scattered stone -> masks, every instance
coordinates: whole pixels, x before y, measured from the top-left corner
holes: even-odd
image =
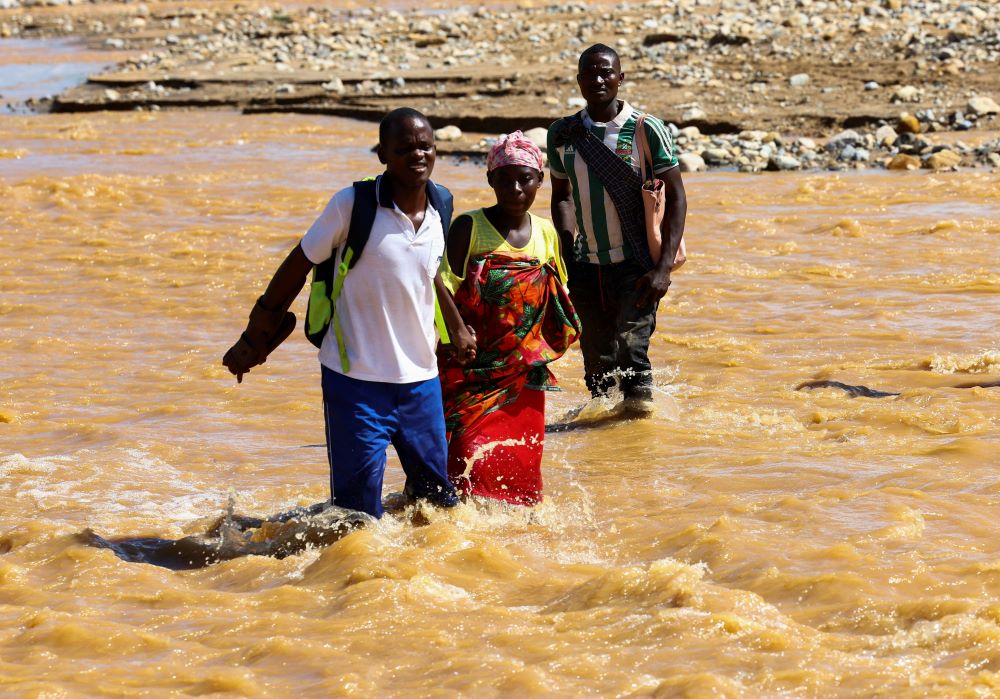
[[[579,97],[570,97],[566,103],[567,107],[572,108],[580,109],[585,108],[587,104],[586,99]]]
[[[897,87],[892,96],[892,102],[919,102],[922,98],[922,91],[916,87],[911,85]]]
[[[828,0],[771,0],[767,3],[657,0],[648,7],[624,2],[601,20],[614,22],[612,45],[625,47],[632,77],[648,111],[688,126],[667,125],[692,166],[721,166],[749,172],[787,167],[844,169],[890,164],[899,154],[938,164],[942,148],[917,134],[997,128],[998,103],[971,90],[997,98],[995,66],[1000,64],[1000,17],[986,0],[869,0],[863,3]],[[373,118],[380,109],[409,104],[448,123],[450,116],[499,116],[516,129],[518,119],[543,120],[586,104],[576,91],[571,71],[579,51],[594,39],[595,21],[584,4],[544,6],[530,2],[436,12],[387,9],[377,4],[345,11],[320,6],[254,7],[231,5],[152,11],[140,1],[102,2],[101,13],[5,13],[0,19],[0,36],[49,39],[77,33],[94,46],[134,51],[115,71],[141,71],[141,78],[71,88],[60,97],[62,111],[128,102],[143,110],[172,103],[161,96],[190,93],[185,106],[252,103],[259,94],[303,94],[280,109],[355,110]],[[968,164],[990,165],[998,155],[998,146],[968,148],[954,143],[947,148]],[[875,90],[916,113],[896,119],[866,94]],[[829,137],[830,125],[863,114],[878,123]],[[34,7],[84,4],[85,0],[0,0],[0,7]],[[783,77],[771,67],[783,61],[803,71]],[[856,82],[870,71],[890,86],[862,78],[864,95]],[[827,64],[838,70],[823,71],[819,87],[810,75]],[[357,76],[348,88],[335,74]],[[719,132],[709,136],[692,126],[692,122]],[[505,119],[502,101],[517,107]],[[350,94],[352,105],[334,98]],[[441,70],[433,77],[412,73]],[[304,87],[319,82],[323,91]]]
[[[448,125],[434,131],[434,136],[437,141],[453,141],[461,139],[463,134],[460,128],[454,125]]]
[[[699,106],[695,105],[685,111],[682,116],[682,121],[704,120],[708,114]]]
[[[328,92],[332,92],[336,94],[344,94],[345,88],[343,81],[339,78],[334,78],[331,80],[322,84],[322,88]]]
[[[897,132],[903,134],[919,134],[921,131],[920,123],[916,117],[908,113],[904,112],[899,115],[897,125]]]
[[[886,167],[890,170],[912,170],[919,169],[921,165],[920,159],[916,156],[904,154],[898,154],[890,160]]]
[[[830,138],[827,142],[825,147],[827,151],[833,152],[836,151],[841,151],[847,146],[854,146],[862,141],[861,137],[855,130],[845,130]]]

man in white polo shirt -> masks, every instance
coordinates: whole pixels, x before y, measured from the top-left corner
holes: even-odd
[[[578,147],[582,133],[572,129],[586,129],[604,146],[598,156],[624,161],[635,173],[639,173],[639,155],[635,137],[639,112],[616,95],[624,77],[617,51],[600,43],[586,49],[579,57],[577,83],[588,106],[576,115],[556,121],[548,130],[548,157],[553,191],[551,205],[552,219],[560,235],[569,270],[569,292],[582,323],[581,345],[586,383],[595,398],[603,396],[616,385],[621,389],[625,414],[640,416],[652,414],[653,375],[647,349],[655,325],[657,305],[670,286],[670,275],[683,232],[686,213],[686,199],[672,137],[662,121],[648,114],[643,122],[651,152],[653,172],[665,183],[667,207],[661,228],[663,253],[659,263],[653,265],[642,229],[640,238],[625,227],[600,173],[614,170],[606,163],[587,163]],[[628,217],[633,228],[642,225],[641,199],[637,216]],[[620,169],[622,162],[610,163]]]
[[[435,348],[435,278],[444,248],[443,222],[428,193],[436,153],[433,132],[425,116],[406,107],[389,113],[380,124],[378,158],[387,168],[374,185],[379,203],[367,243],[349,274],[345,274],[335,308],[342,338],[337,338],[332,323],[319,351],[333,504],[382,516],[381,494],[388,444],[393,444],[407,477],[406,492],[447,507],[459,501],[447,476],[445,431]],[[252,312],[246,333],[222,361],[238,378],[261,362],[281,339],[282,320],[313,266],[330,258],[347,240],[356,191],[352,186],[337,192],[315,222],[279,268]]]

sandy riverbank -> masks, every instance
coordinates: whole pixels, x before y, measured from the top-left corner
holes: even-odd
[[[435,126],[456,125],[466,134],[441,146],[448,153],[474,153],[484,148],[483,137],[518,128],[544,127],[560,115],[576,110],[575,59],[581,49],[594,42],[613,44],[622,54],[627,80],[623,96],[675,125],[688,168],[731,167],[747,170],[885,166],[947,168],[963,165],[1000,166],[1000,141],[980,138],[976,133],[997,128],[1000,93],[1000,7],[993,3],[884,0],[849,4],[803,0],[778,0],[761,9],[756,3],[692,1],[610,5],[517,5],[410,10],[351,7],[318,10],[253,3],[234,7],[205,2],[117,3],[53,6],[6,0],[0,14],[0,35],[23,37],[78,35],[94,48],[130,52],[132,58],[39,106],[57,111],[235,107],[247,112],[290,111],[374,119],[394,106],[411,105],[432,116]]]

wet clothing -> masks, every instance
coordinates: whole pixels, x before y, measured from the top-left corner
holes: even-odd
[[[648,400],[652,395],[653,377],[648,352],[649,341],[655,327],[658,302],[637,308],[636,281],[646,272],[634,262],[630,260],[616,264],[602,265],[583,263],[572,263],[569,285],[570,294],[581,320],[582,330],[580,341],[584,361],[586,385],[594,396],[604,395],[617,384],[624,397]]]
[[[584,360],[585,381],[593,396],[605,395],[617,383],[625,398],[648,399],[652,394],[653,378],[648,352],[649,341],[655,325],[658,302],[635,309],[637,297],[635,283],[646,271],[634,261],[634,255],[623,234],[617,210],[601,182],[570,142],[557,145],[567,122],[561,118],[548,129],[549,170],[553,178],[570,180],[576,218],[576,235],[570,273],[570,293],[583,325],[580,344]],[[624,101],[620,113],[608,123],[593,122],[585,108],[579,113],[585,126],[607,146],[639,172],[639,156],[634,137],[639,112]],[[678,165],[673,139],[661,120],[647,114],[644,124],[653,159],[653,171],[660,174]]]
[[[419,382],[402,384],[363,381],[336,372],[324,366],[322,372],[324,412],[333,504],[382,517],[382,490],[387,448],[392,443],[406,475],[406,493],[447,506],[458,502],[447,476],[445,457],[447,450],[441,406],[441,388],[437,378]]]
[[[408,492],[446,506],[458,501],[447,477],[445,432],[437,369],[434,279],[443,254],[444,240],[441,216],[429,205],[417,230],[409,219],[392,201],[380,202],[364,252],[346,278],[336,307],[351,368],[344,374],[332,322],[320,349],[324,411],[333,503],[380,517],[383,512],[381,498],[387,446],[393,444],[406,474]],[[301,249],[314,265],[327,259],[347,239],[355,194],[353,186],[337,192],[301,241]]]
[[[468,214],[473,222],[469,253],[460,277],[444,262],[442,276],[455,295],[455,302],[464,321],[475,331],[478,350],[475,360],[463,367],[445,353],[438,357],[448,436],[448,472],[459,491],[524,505],[533,505],[542,499],[541,463],[544,441],[544,391],[554,389],[555,379],[547,365],[562,355],[579,334],[579,322],[566,291],[555,229],[549,221],[531,215],[531,239],[522,249],[509,245],[480,210]]]
[[[565,121],[561,118],[548,128],[549,167],[551,176],[558,179],[569,179],[572,187],[578,233],[573,252],[573,260],[598,264],[618,263],[632,257],[632,251],[623,236],[617,211],[603,184],[590,170],[587,163],[575,153],[572,143],[560,144],[558,135]],[[625,101],[620,112],[613,120],[606,123],[594,122],[585,109],[579,113],[585,126],[610,149],[639,172],[639,156],[634,137],[637,120],[640,113]],[[674,140],[661,120],[647,114],[644,126],[652,154],[654,173],[662,173],[678,165]]]

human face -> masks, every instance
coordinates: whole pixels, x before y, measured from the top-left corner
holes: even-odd
[[[588,56],[580,67],[577,79],[581,94],[587,101],[589,105],[604,105],[616,100],[620,85],[624,79],[619,60],[610,55],[598,53]]]
[[[436,149],[433,132],[427,120],[408,117],[390,129],[385,143],[380,143],[377,150],[380,162],[386,165],[386,170],[394,183],[406,188],[417,188],[425,185],[430,178],[436,158]]]
[[[527,213],[534,202],[537,192],[543,181],[543,173],[533,167],[522,165],[508,165],[498,168],[488,173],[487,178],[489,183],[494,190],[499,208],[509,217],[520,217]]]

